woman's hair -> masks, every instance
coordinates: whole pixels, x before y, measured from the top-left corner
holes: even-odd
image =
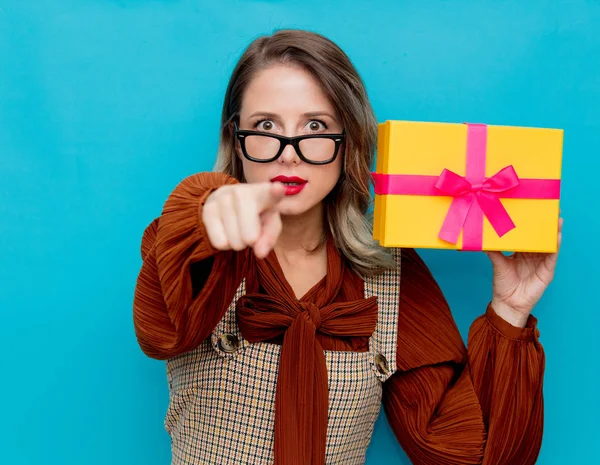
[[[233,72],[226,91],[222,113],[220,144],[216,169],[244,182],[242,163],[236,153],[232,121],[239,116],[243,95],[252,78],[261,70],[277,64],[301,67],[317,80],[337,112],[346,133],[343,168],[339,181],[324,201],[326,220],[337,247],[346,258],[354,270],[363,276],[375,274],[394,265],[391,254],[372,239],[372,226],[366,215],[372,200],[370,192],[371,173],[377,141],[377,122],[361,78],[348,57],[336,44],[319,34],[301,30],[280,30],[270,36],[262,36],[252,42],[242,55]]]

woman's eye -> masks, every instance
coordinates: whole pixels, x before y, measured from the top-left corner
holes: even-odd
[[[308,127],[310,131],[318,131],[322,130],[327,129],[327,125],[323,122],[318,120],[314,120],[309,122]]]
[[[264,121],[260,121],[255,124],[255,128],[257,128],[260,130],[267,131],[271,131],[274,129],[274,125],[272,121],[266,120],[262,120]]]

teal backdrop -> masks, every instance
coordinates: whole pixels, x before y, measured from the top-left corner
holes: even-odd
[[[328,35],[348,53],[364,79],[379,120],[398,119],[552,127],[565,129],[563,184],[564,244],[555,281],[535,311],[547,355],[545,435],[539,465],[600,464],[598,384],[598,343],[599,309],[594,290],[598,288],[598,173],[600,169],[600,3],[592,0],[362,1],[40,0],[0,0],[0,339],[1,383],[0,464],[15,465],[157,465],[170,463],[169,440],[162,424],[168,401],[164,364],[144,357],[134,338],[131,305],[135,281],[140,267],[140,238],[145,226],[158,214],[169,192],[185,176],[212,168],[218,140],[220,108],[228,77],[239,55],[253,38],[282,27],[306,28]],[[445,292],[464,337],[472,320],[484,311],[491,292],[491,267],[485,254],[430,250],[421,252]],[[367,464],[410,464],[381,414],[368,453]]]

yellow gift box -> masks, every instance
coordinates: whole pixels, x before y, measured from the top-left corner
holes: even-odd
[[[563,130],[477,124],[434,123],[406,121],[387,121],[379,125],[377,164],[374,174],[375,194],[373,237],[384,247],[400,247],[537,252],[556,252],[557,246],[561,170],[562,164]]]

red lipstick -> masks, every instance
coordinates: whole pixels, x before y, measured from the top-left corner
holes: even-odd
[[[273,182],[280,182],[284,184],[285,190],[285,195],[295,195],[301,192],[306,185],[307,181],[301,178],[294,176],[289,177],[287,176],[279,175],[270,180]]]

